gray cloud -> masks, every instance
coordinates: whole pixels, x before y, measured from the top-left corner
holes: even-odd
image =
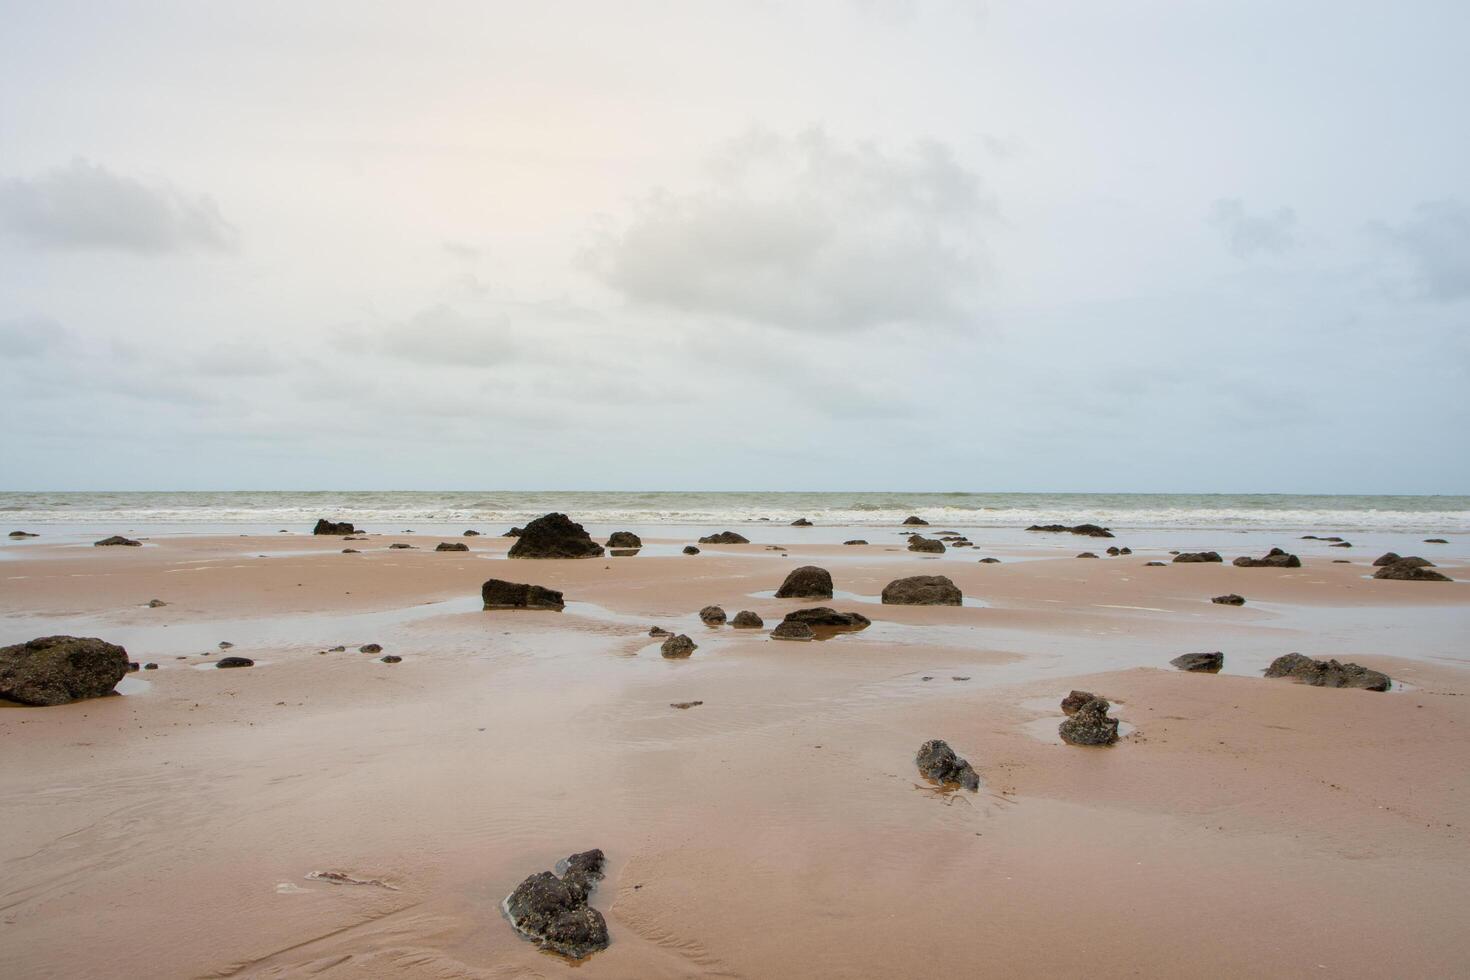
[[[115,174],[100,166],[80,159],[34,178],[11,178],[0,181],[0,227],[24,243],[47,249],[112,250],[148,254],[201,250],[226,251],[235,246],[236,233],[208,196],[189,196],[165,183],[147,184],[133,178]]]
[[[446,304],[439,304],[423,310],[402,321],[389,325],[374,338],[373,345],[378,352],[422,364],[478,367],[493,366],[515,360],[519,353],[519,346],[511,335],[509,317],[501,313],[467,315]]]
[[[1294,231],[1297,216],[1291,208],[1283,207],[1270,214],[1252,214],[1247,211],[1243,202],[1236,198],[1223,198],[1214,202],[1209,222],[1223,234],[1233,254],[1240,258],[1249,258],[1260,253],[1281,253],[1295,245]]]
[[[983,269],[983,234],[996,215],[975,174],[960,164],[943,144],[927,142],[895,156],[869,144],[842,146],[817,130],[792,139],[756,132],[729,146],[712,164],[702,187],[683,194],[660,192],[644,198],[623,228],[607,230],[587,256],[589,269],[628,299],[682,311],[722,315],[798,329],[842,331],[898,322],[955,322],[972,313]]]
[[[197,373],[215,377],[264,377],[281,373],[285,366],[278,357],[262,346],[242,343],[218,344],[197,354],[193,360],[193,368]]]
[[[1395,226],[1380,224],[1373,229],[1386,240],[1399,247],[1414,264],[1418,288],[1424,297],[1441,302],[1452,302],[1470,297],[1470,206],[1458,200],[1448,199],[1420,203],[1407,221]]]
[[[0,320],[0,357],[33,358],[47,354],[66,343],[68,335],[65,329],[52,318],[41,316],[24,316]]]

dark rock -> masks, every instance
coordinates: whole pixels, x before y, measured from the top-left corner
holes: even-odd
[[[328,652],[345,652],[346,647],[342,645],[331,647]]]
[[[1318,536],[1310,534],[1300,536],[1300,540],[1317,540]]]
[[[524,529],[520,527],[514,526],[500,536],[507,537],[518,538],[523,534]]]
[[[701,700],[695,700],[697,701],[680,702],[670,703],[670,707],[683,710],[687,710],[696,706],[700,706],[705,703]]]
[[[1065,715],[1073,715],[1084,704],[1098,697],[1094,693],[1074,690],[1059,703]]]
[[[815,633],[809,625],[803,622],[795,621],[784,621],[771,630],[770,637],[774,640],[801,641],[809,641],[815,639]]]
[[[775,598],[831,598],[833,594],[833,582],[830,573],[825,569],[815,566],[801,566],[791,571],[775,593]]]
[[[393,543],[388,546],[390,550],[411,550],[415,548],[415,546],[405,543]]]
[[[630,557],[637,556],[641,550],[640,548],[614,548],[609,550],[609,554],[613,557]]]
[[[1321,537],[1317,539],[1326,542],[1343,542],[1343,538],[1339,536],[1329,536],[1327,537]]]
[[[471,537],[480,536],[480,532],[476,530],[471,529],[464,531],[462,536],[467,537]]]
[[[1372,562],[1372,566],[1379,567],[1390,565],[1403,560],[1401,556],[1393,552],[1387,552],[1376,559]]]
[[[350,548],[342,549],[341,553],[346,554],[360,554],[361,552],[357,549]]]
[[[254,661],[248,658],[236,656],[232,656],[223,658],[215,663],[216,668],[224,669],[235,668],[242,668],[254,666]]]
[[[1096,554],[1091,552],[1082,552],[1075,557],[1080,558],[1088,558],[1095,559],[1099,557]]]
[[[1145,567],[1166,567],[1167,563],[1160,561],[1150,561],[1145,563]]]
[[[141,546],[141,542],[137,540],[131,539],[118,535],[114,535],[104,539],[94,542],[94,546],[121,546],[136,547]]]
[[[917,753],[915,760],[920,773],[926,778],[942,784],[956,784],[969,791],[977,791],[979,787],[979,777],[969,762],[958,757],[951,747],[943,740],[930,740],[922,744]]]
[[[1132,555],[1132,548],[1125,546],[1118,550],[1120,555]]]
[[[742,535],[732,531],[724,531],[707,536],[698,539],[700,544],[748,544],[749,540]]]
[[[380,658],[380,662],[387,664],[394,664],[402,662],[402,657],[397,655],[388,654]]]
[[[482,584],[483,609],[520,609],[562,611],[564,607],[563,593],[536,585],[517,583],[492,578]]]
[[[1351,543],[1344,541],[1333,544],[1329,547],[1340,548],[1349,548],[1353,547]]]
[[[693,545],[687,545],[682,549],[682,553],[686,555],[696,555],[700,554],[700,549]]]
[[[1183,671],[1217,673],[1223,668],[1223,652],[1207,652],[1205,653],[1189,653],[1178,656],[1170,661],[1171,665]]]
[[[1297,568],[1302,566],[1299,558],[1278,548],[1272,548],[1266,555],[1259,559],[1246,556],[1237,557],[1232,564],[1237,567],[1264,567]]]
[[[635,533],[628,531],[617,531],[610,535],[607,542],[608,548],[637,549],[642,547],[641,538]]]
[[[1332,564],[1352,564],[1352,562],[1348,560],[1338,559],[1340,560],[1332,560]]]
[[[147,606],[150,608],[160,608],[165,606],[168,604],[160,599],[155,598],[148,601]]]
[[[140,668],[140,663],[130,661],[127,665],[127,673],[137,672]]]
[[[546,871],[531,875],[515,888],[504,904],[506,914],[515,928],[543,948],[574,959],[582,959],[607,947],[610,941],[605,921],[600,913],[588,905],[588,899],[597,881],[602,878],[605,859],[600,849],[568,857],[562,877]]]
[[[572,521],[563,513],[550,513],[528,523],[507,553],[510,558],[540,559],[601,557],[605,551],[602,546],[594,542],[582,526]]]
[[[1406,581],[1453,582],[1451,578],[1428,567],[1411,564],[1407,561],[1401,561],[1381,568],[1373,574],[1375,579]]]
[[[902,523],[903,525],[910,526],[928,526],[929,522],[917,516],[908,516]]]
[[[936,539],[931,539],[915,534],[908,541],[908,551],[927,553],[943,553],[947,550],[944,543]]]
[[[467,545],[461,542],[440,542],[435,549],[436,552],[467,552],[470,550]]]
[[[812,522],[804,518],[799,518],[791,522],[790,526],[797,527],[809,527],[813,526]]]
[[[1439,538],[1431,538],[1429,539],[1424,539],[1424,543],[1448,544],[1447,539]]]
[[[382,652],[382,646],[376,643],[370,643],[359,647],[359,652],[365,654],[374,654]]]
[[[1001,563],[999,559],[992,557],[984,557],[986,558],[979,559],[979,563],[993,564],[997,563]]]
[[[660,649],[661,655],[668,659],[680,659],[689,657],[698,646],[688,635],[680,634],[665,640]]]
[[[890,582],[882,591],[881,600],[883,604],[930,605],[949,605],[958,606],[963,604],[963,594],[947,576],[912,576]]]
[[[1211,551],[1191,553],[1179,553],[1172,559],[1174,563],[1219,563],[1224,561],[1219,552]]]
[[[0,698],[32,706],[52,706],[108,695],[128,671],[129,658],[124,648],[100,639],[55,635],[0,648]]]
[[[1335,660],[1318,661],[1298,653],[1291,653],[1275,659],[1264,673],[1267,678],[1291,678],[1313,686],[1362,689],[1373,691],[1387,691],[1391,685],[1391,680],[1387,675],[1354,663],[1341,663]]]
[[[726,612],[720,607],[715,605],[711,605],[702,608],[699,613],[700,618],[705,625],[710,626],[717,626],[724,625],[727,619]]]
[[[143,664],[142,670],[154,670],[158,669],[158,664],[153,662],[148,662]]]
[[[357,530],[351,522],[334,522],[324,519],[320,519],[316,522],[312,534],[317,535],[349,535],[357,533]]]
[[[789,612],[784,618],[783,622],[802,622],[816,630],[845,631],[854,631],[864,629],[871,625],[871,620],[859,613],[851,612],[840,612],[828,607],[815,607]]]
[[[867,545],[868,541],[861,539],[852,539],[844,542],[844,545],[852,546],[855,545]]]
[[[670,631],[654,625],[648,632],[648,636],[653,637],[669,637],[673,635]]]
[[[1372,563],[1374,567],[1382,567],[1394,565],[1407,565],[1413,567],[1435,567],[1432,563],[1421,557],[1415,556],[1402,557],[1390,551],[1381,556]]]
[[[227,641],[220,641],[217,645],[220,650],[225,650],[230,649],[234,647],[234,643]]]
[[[1227,594],[1211,598],[1211,602],[1216,604],[1240,606],[1246,603],[1245,597],[1235,594]]]
[[[1059,524],[1041,525],[1033,525],[1027,528],[1028,531],[1040,531],[1057,533],[1066,532],[1086,536],[1102,538],[1110,538],[1114,537],[1113,533],[1107,529],[1095,524],[1086,523],[1073,526],[1068,526]]]
[[[17,539],[34,538],[40,536],[36,533],[28,532],[21,530],[9,532],[8,538]]]
[[[1059,725],[1059,734],[1065,743],[1075,745],[1110,745],[1117,741],[1119,722],[1107,715],[1111,703],[1101,698],[1094,698],[1082,705]]]
[[[1116,546],[1111,546],[1105,550],[1109,556],[1119,556],[1123,552]]]
[[[731,627],[739,629],[759,629],[764,627],[763,619],[753,611],[743,610],[736,614],[730,621]]]

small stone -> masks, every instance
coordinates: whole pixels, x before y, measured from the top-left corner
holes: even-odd
[[[924,553],[945,553],[946,547],[941,540],[925,538],[921,535],[916,534],[909,539],[908,546],[909,551]]]
[[[388,546],[390,550],[407,550],[414,549],[415,546],[405,543],[393,543]]]
[[[1179,554],[1173,558],[1173,563],[1216,563],[1223,562],[1223,558],[1218,552],[1212,551]]]
[[[749,540],[742,535],[732,531],[726,531],[699,538],[699,544],[748,544]]]
[[[149,600],[147,604],[148,608],[160,608],[166,606],[167,603],[160,599],[155,598]]]
[[[799,518],[791,522],[790,526],[797,527],[809,527],[813,526],[812,522],[804,518]]]
[[[463,537],[471,537],[480,536],[481,532],[476,530],[470,529],[463,532]]]
[[[954,784],[971,791],[977,791],[979,787],[979,777],[969,762],[957,756],[951,747],[943,740],[928,740],[919,748],[915,760],[920,773],[926,778],[942,784]]]
[[[1096,698],[1095,693],[1073,690],[1068,696],[1063,699],[1060,706],[1065,715],[1073,715],[1084,704]]]
[[[641,538],[635,533],[628,531],[618,531],[612,533],[607,540],[607,547],[621,549],[638,549],[642,547]]]
[[[771,631],[770,636],[773,640],[796,641],[809,641],[815,639],[815,634],[811,627],[805,623],[797,621],[783,621]]]
[[[1301,567],[1301,563],[1299,558],[1278,548],[1272,548],[1263,558],[1253,558],[1246,556],[1237,557],[1232,564],[1237,567],[1262,567],[1295,568]]]
[[[387,664],[394,664],[402,662],[402,657],[398,655],[388,654],[380,658],[380,662]]]
[[[668,637],[673,635],[669,630],[656,626],[652,626],[648,632],[648,636],[653,637]]]
[[[1223,668],[1223,653],[1219,652],[1193,653],[1184,654],[1172,659],[1170,663],[1180,670],[1190,672],[1202,672],[1217,673]]]
[[[902,523],[903,525],[910,526],[928,526],[929,522],[917,516],[908,516]]]
[[[254,661],[248,658],[236,656],[232,656],[223,658],[215,664],[216,668],[223,669],[251,667],[254,666]]]
[[[743,610],[736,613],[730,621],[731,627],[739,629],[759,629],[764,627],[763,619],[753,611]]]
[[[1099,557],[1096,554],[1091,552],[1082,552],[1075,557],[1080,558],[1086,558],[1095,559]]]
[[[700,554],[701,549],[693,545],[687,545],[682,549],[682,553],[686,555],[696,555]]]
[[[154,662],[148,662],[143,664],[142,670],[154,670],[158,669],[158,664]]]
[[[1239,606],[1245,605],[1246,601],[1244,597],[1237,594],[1227,594],[1211,598],[1211,602],[1217,604]]]
[[[844,542],[844,545],[850,546],[861,545],[867,545],[869,542],[863,539],[852,539]]]
[[[380,644],[374,643],[369,643],[359,647],[358,652],[364,654],[374,654],[381,653],[383,648]]]
[[[1064,741],[1073,745],[1098,746],[1114,744],[1118,738],[1119,720],[1108,717],[1109,702],[1101,698],[1095,698],[1082,705],[1059,725],[1059,734]]]
[[[705,703],[701,700],[694,701],[670,703],[670,707],[682,710],[687,710],[696,706],[700,706]]]

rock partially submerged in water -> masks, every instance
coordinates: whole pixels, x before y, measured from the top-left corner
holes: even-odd
[[[602,557],[604,550],[602,546],[593,541],[582,525],[574,522],[565,514],[553,512],[529,522],[506,554],[511,558],[536,559],[578,558]]]
[[[725,624],[727,620],[726,614],[722,607],[715,605],[711,605],[702,608],[699,613],[699,617],[704,624],[708,626],[720,626]]]
[[[94,542],[94,546],[100,547],[105,546],[118,546],[137,547],[141,546],[141,542],[137,540],[127,538],[120,535],[114,535]]]
[[[1233,593],[1214,597],[1211,600],[1212,603],[1226,605],[1241,606],[1246,603],[1246,599],[1242,596]]]
[[[957,784],[967,790],[976,791],[979,787],[979,777],[969,762],[959,757],[944,740],[928,740],[919,748],[915,760],[920,773],[925,777],[941,784]]]
[[[926,538],[921,535],[915,534],[909,539],[908,546],[909,551],[928,553],[943,553],[947,550],[945,544],[937,539]]]
[[[229,656],[221,659],[215,663],[216,668],[223,669],[252,667],[256,664],[252,659],[238,656]]]
[[[1428,543],[1445,544],[1449,543],[1447,539],[1439,538],[1431,538],[1427,539],[1424,539],[1424,543]]]
[[[912,576],[891,581],[882,591],[881,600],[883,604],[928,605],[949,605],[958,606],[963,604],[963,592],[946,576]]]
[[[128,673],[129,659],[124,648],[97,638],[58,635],[38,638],[0,649],[0,698],[32,706],[52,706],[103,696],[112,692],[116,684]]]
[[[1296,556],[1288,553],[1279,548],[1272,548],[1263,558],[1253,558],[1246,556],[1237,557],[1232,564],[1237,567],[1262,567],[1295,568],[1301,567],[1300,559]]]
[[[815,639],[815,633],[808,624],[798,621],[784,621],[771,630],[770,637],[774,640],[797,641],[810,641]]]
[[[36,533],[29,532],[22,530],[16,530],[9,533],[8,537],[12,539],[19,539],[34,538],[40,536]]]
[[[358,532],[351,522],[334,522],[323,518],[318,520],[313,529],[313,535],[351,535]]]
[[[1112,744],[1118,740],[1118,720],[1107,716],[1111,705],[1106,699],[1094,697],[1081,705],[1059,725],[1059,734],[1065,743],[1074,745],[1099,746]]]
[[[700,549],[693,545],[687,545],[682,549],[682,553],[686,555],[696,555],[700,554]]]
[[[1110,530],[1095,524],[1085,523],[1073,526],[1068,526],[1059,524],[1041,525],[1031,525],[1025,530],[1059,533],[1063,532],[1086,536],[1102,538],[1110,538],[1115,537]]]
[[[166,602],[157,598],[153,598],[148,601],[147,606],[149,608],[161,608],[167,606]]]
[[[906,526],[928,526],[929,522],[917,516],[911,515],[901,523]]]
[[[854,631],[864,629],[871,625],[871,621],[860,613],[850,612],[840,612],[828,607],[816,607],[789,612],[784,618],[782,622],[802,622],[815,630],[846,631]]]
[[[1402,560],[1380,568],[1374,575],[1374,579],[1409,581],[1451,582],[1454,580],[1439,572],[1434,571],[1430,564],[1422,559],[1411,559]]]
[[[1080,558],[1097,559],[1098,555],[1090,551],[1086,551],[1079,554],[1075,557]]]
[[[775,593],[776,598],[831,598],[833,594],[833,582],[830,573],[826,570],[817,566],[801,566],[791,571]]]
[[[1216,551],[1204,551],[1206,552],[1182,553],[1178,554],[1172,559],[1174,563],[1222,563],[1224,558]]]
[[[1275,659],[1266,670],[1264,675],[1269,678],[1291,678],[1312,686],[1362,689],[1372,691],[1387,691],[1391,685],[1391,679],[1385,674],[1354,663],[1341,663],[1336,660],[1319,661],[1298,653],[1291,653]]]
[[[753,611],[743,610],[736,613],[730,621],[732,627],[738,629],[759,629],[764,627],[763,619]]]
[[[536,585],[517,583],[492,578],[482,584],[483,608],[487,610],[498,609],[522,609],[560,611],[564,609],[563,593]]]
[[[547,870],[527,877],[505,900],[504,909],[514,928],[543,948],[573,959],[582,959],[607,947],[610,941],[606,923],[600,912],[590,907],[588,900],[597,882],[603,878],[605,858],[601,850],[596,849],[569,856],[560,877]]]
[[[689,657],[698,646],[688,635],[678,634],[665,640],[660,649],[661,655],[667,659],[681,659]]]
[[[790,523],[790,526],[797,527],[809,527],[813,526],[812,522],[804,518],[798,518]]]
[[[436,552],[467,552],[470,550],[468,546],[462,542],[440,542],[435,549]]]
[[[637,549],[642,547],[641,538],[635,533],[628,531],[618,531],[612,533],[607,540],[607,548],[630,549]]]
[[[746,544],[750,541],[744,536],[732,531],[724,531],[703,537],[698,539],[700,544]]]
[[[1223,652],[1204,652],[1202,653],[1187,653],[1172,659],[1170,663],[1180,670],[1190,672],[1201,672],[1218,673],[1223,667]]]
[[[469,529],[464,531],[462,536],[467,537],[471,537],[480,536],[480,531]]]
[[[358,652],[365,654],[374,654],[382,652],[382,645],[375,643],[369,643],[359,647]]]
[[[843,544],[848,546],[861,545],[867,545],[868,541],[861,539],[853,539],[842,542]]]

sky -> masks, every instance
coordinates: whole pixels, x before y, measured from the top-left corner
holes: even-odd
[[[0,0],[0,489],[690,489],[1470,493],[1470,73],[1470,3],[1336,0],[802,0],[562,2],[94,2]]]

